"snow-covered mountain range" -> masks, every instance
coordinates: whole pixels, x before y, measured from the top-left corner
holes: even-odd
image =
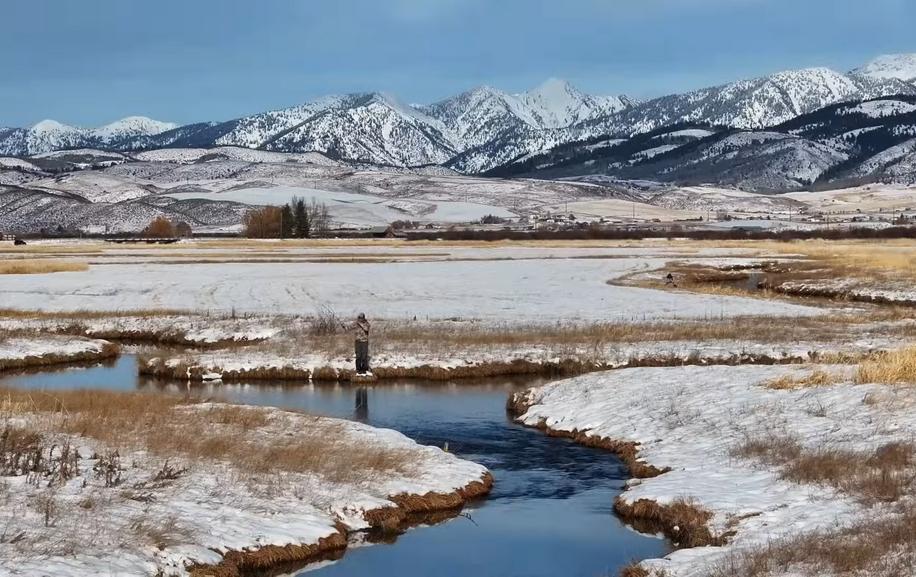
[[[430,105],[408,105],[389,94],[367,93],[325,97],[304,104],[227,121],[179,126],[134,116],[97,129],[82,129],[47,120],[28,128],[0,129],[0,156],[26,156],[58,150],[89,148],[126,152],[172,147],[199,148],[234,146],[278,152],[320,152],[333,159],[394,167],[442,166],[471,175],[500,169],[575,143],[628,139],[684,123],[749,131],[772,127],[835,104],[891,96],[916,96],[916,54],[883,56],[846,74],[821,67],[790,71],[640,102],[625,96],[602,97],[585,94],[563,80],[551,79],[529,91],[514,95],[485,85]],[[818,159],[828,161],[833,155],[817,153]]]
[[[127,141],[138,137],[154,135],[178,128],[177,124],[158,121],[140,116],[131,116],[100,127],[91,129],[79,128],[48,119],[39,122],[29,128],[0,129],[0,152],[9,155],[27,155],[44,153],[61,150],[90,147],[119,149]]]
[[[761,130],[746,129],[702,123],[686,123],[666,126],[627,138],[608,138],[604,136],[565,144],[544,152],[518,158],[491,171],[491,176],[549,179],[589,176],[612,177],[619,180],[652,180],[681,185],[718,184],[758,192],[782,192],[812,187],[832,187],[883,182],[916,185],[916,96],[898,95],[831,105]]]

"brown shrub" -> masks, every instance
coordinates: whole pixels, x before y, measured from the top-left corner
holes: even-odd
[[[631,503],[626,501],[621,495],[615,499],[614,508],[623,520],[634,525],[638,530],[646,532],[662,532],[670,538],[678,548],[687,548],[705,546],[720,546],[727,542],[726,536],[716,536],[709,529],[708,524],[713,514],[701,508],[695,502],[685,499],[678,499],[668,504],[663,505],[653,500],[641,499]]]
[[[31,431],[7,425],[0,435],[0,476],[16,476],[41,471],[43,466],[43,456],[45,452],[45,447],[41,435]]]
[[[164,216],[157,217],[145,227],[141,233],[144,237],[153,238],[173,238],[177,236],[175,225]]]
[[[634,561],[623,567],[620,571],[619,576],[622,577],[650,577],[650,573],[637,562]]]
[[[245,215],[244,222],[244,235],[249,238],[281,238],[282,209],[274,206],[268,206],[251,210]]]

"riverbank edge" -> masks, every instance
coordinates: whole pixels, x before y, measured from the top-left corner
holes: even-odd
[[[85,350],[72,353],[56,353],[52,352],[39,355],[33,355],[17,358],[0,358],[0,376],[7,376],[12,373],[30,369],[49,367],[62,367],[113,360],[120,356],[121,350],[117,344],[106,342],[98,350]]]
[[[190,577],[242,577],[259,573],[290,564],[305,565],[309,563],[339,557],[347,551],[349,535],[359,531],[352,531],[339,521],[335,532],[310,544],[269,545],[250,549],[227,551],[219,563],[187,567]],[[385,535],[399,534],[414,526],[424,524],[423,515],[452,512],[456,515],[471,501],[482,498],[491,491],[494,481],[491,472],[485,472],[481,477],[450,493],[400,494],[388,497],[393,505],[364,511],[363,517],[369,525],[369,532]]]
[[[688,548],[704,546],[723,546],[731,535],[715,535],[708,526],[708,521],[713,517],[711,513],[690,502],[680,501],[665,506],[653,500],[643,499],[630,503],[623,499],[626,489],[614,500],[614,512],[626,523],[642,533],[663,534],[672,541],[677,548]],[[639,459],[639,442],[611,438],[590,434],[589,430],[560,430],[548,426],[544,418],[534,425],[523,422],[521,417],[537,404],[532,398],[534,388],[509,394],[506,406],[507,413],[513,421],[523,426],[536,429],[549,436],[569,439],[578,444],[607,451],[616,455],[627,467],[632,480],[656,477],[670,471],[670,468],[660,468]],[[632,568],[625,567],[620,575],[628,575]]]
[[[373,380],[416,379],[430,381],[441,381],[520,376],[571,377],[589,373],[629,368],[654,367],[726,365],[733,366],[748,364],[768,365],[801,364],[811,361],[811,353],[804,355],[797,354],[777,355],[735,352],[727,355],[698,356],[666,355],[650,355],[633,357],[623,362],[611,363],[599,361],[568,358],[556,361],[534,361],[526,359],[515,359],[507,361],[490,361],[458,366],[427,364],[412,366],[380,366],[372,369]],[[290,366],[262,366],[249,369],[225,370],[217,366],[204,366],[171,361],[163,358],[140,356],[138,366],[139,375],[163,379],[196,382],[220,381],[230,383],[257,381],[291,381],[335,384],[354,382],[358,380],[355,370],[324,366],[311,368]]]

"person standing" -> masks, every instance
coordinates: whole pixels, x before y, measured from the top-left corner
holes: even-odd
[[[370,324],[364,313],[359,313],[355,326],[355,344],[356,370],[357,374],[363,375],[369,372],[369,342]]]

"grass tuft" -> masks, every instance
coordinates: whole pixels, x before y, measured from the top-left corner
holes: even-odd
[[[856,374],[856,383],[911,384],[916,384],[916,347],[908,347],[900,350],[881,353],[861,363]]]
[[[807,388],[827,386],[839,382],[838,376],[821,369],[816,369],[804,375],[800,376],[792,374],[786,374],[776,378],[769,380],[764,383],[765,387],[776,390],[791,390],[803,388]]]

